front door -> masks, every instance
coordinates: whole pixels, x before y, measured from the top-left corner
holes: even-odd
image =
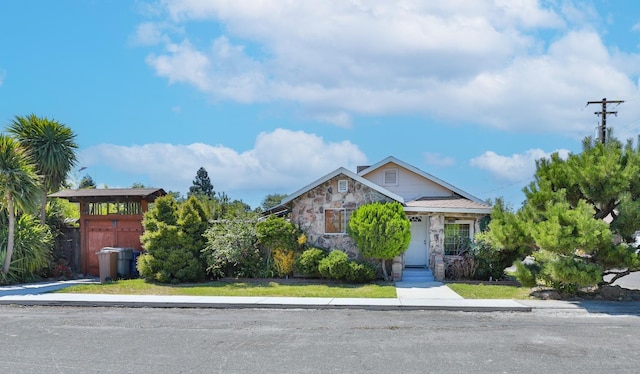
[[[408,217],[411,222],[411,241],[407,250],[404,256],[405,262],[405,266],[412,267],[419,267],[428,266],[428,252],[429,248],[428,241],[428,216],[423,216],[413,215]]]

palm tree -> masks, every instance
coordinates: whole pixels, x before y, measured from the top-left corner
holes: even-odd
[[[79,147],[75,141],[76,136],[68,126],[46,118],[39,118],[34,113],[25,117],[16,116],[7,129],[9,133],[13,135],[27,151],[35,167],[36,172],[42,177],[43,186],[42,191],[40,220],[44,225],[46,217],[46,211],[47,193],[56,192],[62,187],[71,168],[75,166],[77,161],[75,150]]]
[[[7,246],[3,270],[4,275],[8,274],[14,247],[16,210],[27,211],[35,211],[37,198],[40,187],[37,175],[24,150],[15,139],[0,133],[0,206],[7,209],[8,217],[8,235]]]

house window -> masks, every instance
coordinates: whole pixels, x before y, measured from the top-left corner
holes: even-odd
[[[389,186],[397,186],[398,184],[398,169],[387,169],[385,170],[384,171],[384,185]]]
[[[342,208],[340,209],[324,209],[325,234],[342,234],[346,233],[346,227],[352,212],[353,211]]]
[[[472,241],[472,236],[473,234],[471,221],[455,221],[451,223],[445,223],[444,230],[444,245],[445,255],[459,255],[470,249]]]
[[[346,180],[339,180],[338,183],[338,192],[347,192],[348,190],[348,181]]]

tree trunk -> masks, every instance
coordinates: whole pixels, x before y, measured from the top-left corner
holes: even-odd
[[[385,259],[381,259],[383,274],[384,280],[386,281],[390,280],[389,279],[386,267],[386,261]]]
[[[44,189],[41,203],[40,222],[43,225],[47,224],[46,223],[46,213],[47,195],[47,191],[48,190]]]
[[[14,246],[15,224],[15,215],[13,199],[11,195],[7,193],[8,217],[8,232],[7,247],[4,265],[3,268],[3,272],[5,275],[8,274],[11,262]]]

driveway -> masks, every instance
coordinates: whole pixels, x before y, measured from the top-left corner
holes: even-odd
[[[617,280],[614,284],[614,285],[618,285],[623,288],[631,289],[640,290],[640,271],[638,272],[634,272],[629,275],[628,275]]]

